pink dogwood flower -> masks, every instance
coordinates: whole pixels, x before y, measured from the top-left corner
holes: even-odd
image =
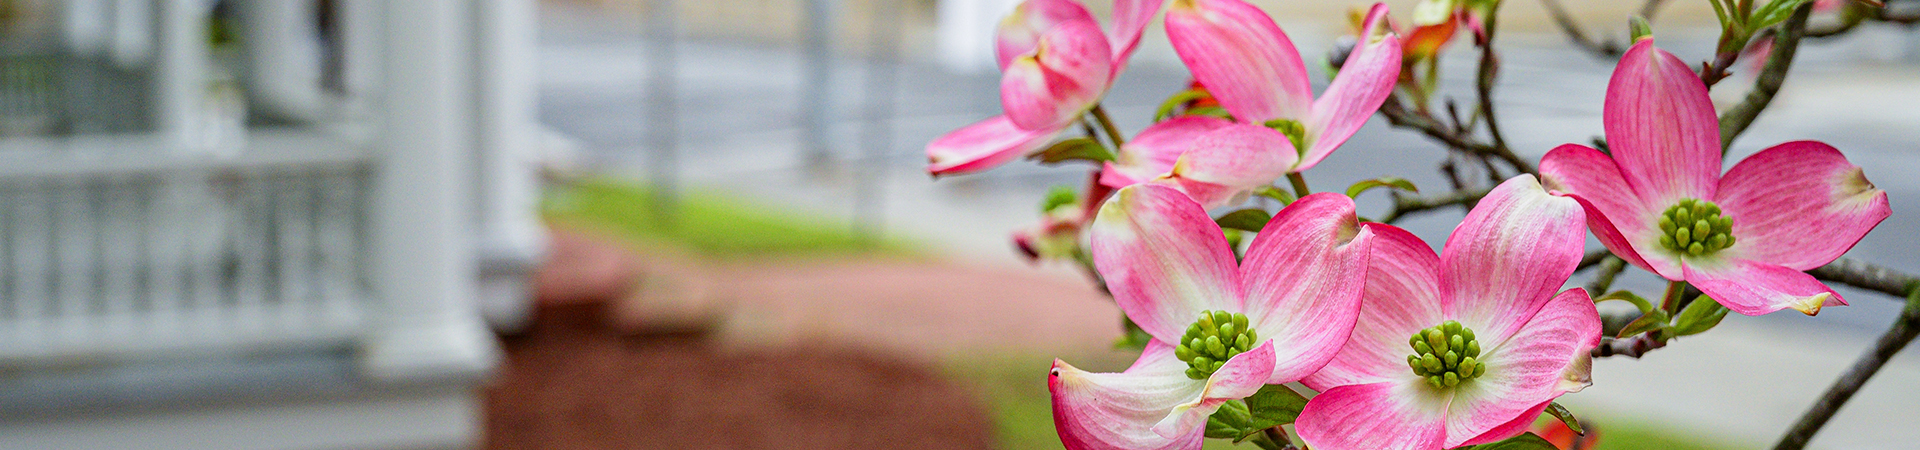
[[[1102,208],[1090,229],[1092,257],[1122,311],[1153,338],[1134,365],[1120,373],[1088,373],[1056,359],[1049,381],[1057,430],[1067,449],[1199,449],[1207,417],[1228,401],[1250,396],[1266,384],[1293,382],[1313,373],[1334,356],[1360,314],[1360,294],[1374,235],[1359,225],[1351,199],[1330,192],[1305,196],[1277,213],[1251,243],[1243,262],[1238,263],[1220,228],[1197,203],[1174,189],[1154,184],[1139,184],[1119,190]]]
[[[1189,149],[1198,138],[1216,130],[1233,125],[1229,121],[1211,116],[1187,115],[1172,118],[1152,125],[1124,144],[1116,155],[1116,161],[1106,163],[1100,175],[1099,183],[1116,189],[1152,180],[1170,173],[1181,155]]]
[[[1587,208],[1590,227],[1603,244],[1620,258],[1672,281],[1687,281],[1734,312],[1757,316],[1789,307],[1812,316],[1823,307],[1847,304],[1838,293],[1804,272],[1835,260],[1890,214],[1887,196],[1865,178],[1861,169],[1828,144],[1809,141],[1787,142],[1750,156],[1722,175],[1721,133],[1706,87],[1680,59],[1653,46],[1651,38],[1635,44],[1622,58],[1611,79],[1602,115],[1611,155],[1581,145],[1563,145],[1545,155],[1540,168],[1547,186],[1575,197]]]
[[[1111,32],[1103,33],[1097,20],[1081,5],[1073,0],[1026,0],[1003,20],[997,32],[996,55],[1002,72],[1001,95],[1004,114],[975,123],[936,139],[927,146],[930,174],[938,175],[964,173],[988,169],[1042,148],[1097,104],[1126,65],[1144,30],[1165,0],[1115,0],[1115,23]]]
[[[1499,441],[1522,433],[1554,398],[1590,385],[1590,350],[1599,344],[1601,324],[1596,310],[1584,289],[1559,290],[1582,258],[1585,229],[1582,209],[1574,200],[1548,194],[1530,174],[1504,181],[1482,200],[1453,232],[1439,256],[1417,236],[1389,225],[1366,224],[1375,235],[1359,320],[1345,345],[1329,364],[1302,382],[1322,392],[1308,403],[1295,423],[1299,436],[1316,450],[1432,450]]]
[[[1166,25],[1173,48],[1201,85],[1244,127],[1273,127],[1289,130],[1252,141],[1243,140],[1257,136],[1250,131],[1236,131],[1242,144],[1258,144],[1260,152],[1286,154],[1283,167],[1261,167],[1268,172],[1255,175],[1240,165],[1219,167],[1243,173],[1220,175],[1196,167],[1172,175],[1196,182],[1218,185],[1213,190],[1242,191],[1263,185],[1281,176],[1310,169],[1356,132],[1390,95],[1401,68],[1401,41],[1386,24],[1387,6],[1376,3],[1366,15],[1364,36],[1323,94],[1316,99],[1311,90],[1307,68],[1288,37],[1265,12],[1241,0],[1178,0],[1167,10]],[[1196,145],[1189,155],[1210,149]],[[1219,186],[1223,181],[1243,182]]]

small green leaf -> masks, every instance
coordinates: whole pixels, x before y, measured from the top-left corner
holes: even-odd
[[[1292,193],[1270,186],[1263,186],[1254,190],[1254,194],[1273,199],[1277,201],[1283,206],[1290,204],[1297,199]]]
[[[1566,425],[1569,429],[1577,434],[1584,436],[1586,433],[1576,417],[1568,410],[1556,402],[1550,403],[1546,411],[1554,417]]]
[[[1363,193],[1371,189],[1385,187],[1415,193],[1419,192],[1417,187],[1409,181],[1402,178],[1394,177],[1381,177],[1361,181],[1353,184],[1347,189],[1346,194],[1350,197],[1356,198]]]
[[[1752,30],[1757,30],[1777,24],[1786,20],[1795,9],[1812,0],[1774,0],[1759,7],[1750,18],[1747,29]]]
[[[1114,345],[1115,349],[1134,350],[1143,349],[1152,337],[1136,324],[1123,315],[1122,319],[1123,335],[1117,339]]]
[[[1645,313],[1639,318],[1631,322],[1621,330],[1617,336],[1622,338],[1637,335],[1641,333],[1666,327],[1668,322],[1669,316],[1664,310],[1658,309],[1654,309]]]
[[[1251,418],[1247,405],[1239,399],[1223,403],[1219,409],[1209,417],[1206,427],[1205,436],[1209,438],[1224,439],[1234,439],[1246,435],[1245,431]]]
[[[1684,336],[1702,333],[1716,327],[1728,313],[1728,309],[1710,297],[1703,295],[1698,297],[1681,310],[1672,329],[1675,336]]]
[[[1030,155],[1029,159],[1037,160],[1044,163],[1058,163],[1073,160],[1083,160],[1099,162],[1114,161],[1115,157],[1104,145],[1090,138],[1083,137],[1064,140],[1054,144],[1043,151]]]
[[[1639,42],[1653,37],[1653,32],[1650,25],[1645,18],[1637,15],[1631,17],[1629,22],[1632,42]]]
[[[1609,293],[1593,300],[1595,304],[1607,301],[1625,301],[1633,304],[1643,314],[1656,309],[1649,301],[1629,291],[1622,290]]]
[[[1254,232],[1259,232],[1271,218],[1271,214],[1263,210],[1255,208],[1250,208],[1231,212],[1215,220],[1224,229],[1235,229]]]
[[[1175,94],[1164,101],[1156,111],[1154,122],[1163,121],[1173,116],[1176,109],[1181,106],[1193,101],[1209,97],[1209,93],[1203,90],[1195,89],[1188,89]]]
[[[1230,120],[1234,119],[1230,113],[1218,106],[1202,106],[1188,109],[1184,115],[1197,115],[1210,116]]]
[[[1535,434],[1528,432],[1499,442],[1484,444],[1473,447],[1474,450],[1559,450],[1556,446]]]
[[[1049,191],[1043,201],[1041,211],[1043,213],[1049,212],[1059,207],[1074,204],[1078,202],[1078,194],[1072,187],[1066,186],[1054,186]]]
[[[1293,423],[1298,417],[1308,400],[1303,396],[1285,385],[1271,384],[1265,386],[1253,395],[1246,399],[1251,418],[1245,434],[1238,438],[1243,439],[1268,428]]]

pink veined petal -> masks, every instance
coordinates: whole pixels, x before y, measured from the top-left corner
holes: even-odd
[[[1226,110],[1243,123],[1262,124],[1277,117],[1303,121],[1311,111],[1313,99],[1305,65],[1291,41],[1265,12],[1240,0],[1182,0],[1170,7],[1165,19],[1169,39],[1177,54],[1188,67],[1196,80],[1207,88]]]
[[[1241,311],[1237,262],[1220,228],[1200,206],[1178,191],[1154,184],[1142,184],[1120,189],[1102,207],[1090,228],[1090,249],[1097,269],[1107,283],[1116,303],[1129,318],[1155,338],[1176,343],[1203,310]]]
[[[1682,279],[1678,258],[1658,245],[1661,232],[1655,224],[1665,207],[1645,203],[1626,180],[1613,159],[1597,150],[1577,144],[1564,144],[1550,151],[1543,157],[1540,167],[1543,186],[1550,191],[1571,196],[1587,207],[1586,218],[1592,231],[1608,249],[1628,262],[1671,279]]]
[[[927,145],[927,152],[929,160],[928,172],[935,176],[967,173],[986,170],[1044,148],[1064,129],[1025,130],[1018,127],[1004,116],[995,116],[941,136]]]
[[[1078,2],[1071,0],[1026,0],[1015,7],[999,24],[996,30],[996,57],[1000,69],[1004,71],[1013,60],[1033,50],[1041,35],[1059,23],[1076,20],[1095,21],[1094,17]]]
[[[1267,384],[1295,382],[1319,370],[1335,356],[1352,331],[1361,309],[1361,295],[1374,240],[1372,233],[1360,227],[1351,198],[1330,192],[1304,196],[1277,213],[1262,229],[1249,246],[1240,273],[1245,295],[1245,311],[1259,337],[1277,343],[1278,364]]]
[[[1317,450],[1439,450],[1444,437],[1447,396],[1424,386],[1410,372],[1404,379],[1367,384],[1335,387],[1323,392],[1308,402],[1294,425],[1302,441]]]
[[[1505,339],[1546,303],[1567,280],[1583,256],[1586,230],[1584,212],[1575,200],[1548,194],[1531,175],[1521,175],[1507,180],[1496,187],[1470,211],[1449,238],[1440,256],[1443,285],[1450,294],[1451,315],[1474,331],[1480,339],[1495,342]]]
[[[1111,61],[1105,37],[1091,19],[1062,21],[1043,33],[1033,51],[1012,60],[1004,70],[1001,86],[1001,100],[1006,114],[1015,124],[1026,129],[1048,129],[1066,126],[1095,104],[1108,88],[1111,72]]]
[[[1502,430],[1517,419],[1536,417],[1539,405],[1568,392],[1577,392],[1590,384],[1591,349],[1599,344],[1601,325],[1597,311],[1584,289],[1574,288],[1558,294],[1527,321],[1519,331],[1503,341],[1491,341],[1479,361],[1487,365],[1486,374],[1457,386],[1447,414],[1447,448],[1455,447],[1493,431]]]
[[[1363,35],[1369,39],[1366,43],[1357,47],[1325,91],[1313,104],[1311,117],[1304,123],[1310,147],[1294,171],[1303,172],[1323,160],[1355,133],[1391,94],[1400,73],[1402,62],[1402,43],[1385,25],[1387,7],[1383,2],[1373,6],[1368,14]],[[1388,33],[1377,38],[1375,33]]]
[[[1410,372],[1404,358],[1413,352],[1406,340],[1416,331],[1442,323],[1445,319],[1439,272],[1439,259],[1428,244],[1405,230],[1389,225],[1370,223],[1362,225],[1374,234],[1360,311],[1355,327],[1338,353],[1328,364],[1302,381],[1306,386],[1323,391],[1338,386],[1373,383],[1406,376]]]
[[[1224,205],[1246,191],[1269,184],[1287,173],[1297,160],[1297,154],[1284,134],[1261,125],[1235,124],[1209,132],[1193,142],[1192,146],[1180,158],[1169,175],[1184,192],[1208,208]]]
[[[1543,402],[1524,412],[1508,423],[1498,426],[1476,437],[1467,440],[1461,445],[1477,445],[1493,443],[1511,438],[1528,431],[1531,426],[1552,401]]]
[[[1153,339],[1132,367],[1121,373],[1089,373],[1057,360],[1049,378],[1056,430],[1066,448],[1096,450],[1121,449],[1199,449],[1202,443],[1202,429],[1168,438],[1155,433],[1153,427],[1167,417],[1175,408],[1199,398],[1207,388],[1207,382],[1187,378],[1184,374],[1187,364],[1175,358],[1172,345]]]
[[[1866,180],[1861,168],[1850,163],[1837,149],[1820,142],[1800,141],[1786,143],[1764,150],[1738,163],[1720,180],[1717,203],[1733,224],[1736,251],[1744,258],[1775,264],[1798,270],[1808,270],[1829,263],[1848,250],[1891,213],[1886,193]]]
[[[1603,108],[1604,129],[1613,156],[1626,178],[1646,202],[1665,208],[1684,198],[1712,199],[1721,166],[1719,123],[1705,86],[1690,68],[1678,58],[1653,46],[1653,39],[1648,39],[1635,44],[1622,58],[1611,78]]]
[[[1247,352],[1230,358],[1221,368],[1209,377],[1205,391],[1193,401],[1173,408],[1169,415],[1154,426],[1153,431],[1163,437],[1174,438],[1202,430],[1208,418],[1225,402],[1250,396],[1263,387],[1275,365],[1275,354],[1272,341],[1266,341]]]
[[[1685,269],[1686,279],[1708,296],[1718,301],[1732,311],[1749,316],[1765,314],[1790,308],[1811,316],[1828,306],[1843,306],[1847,304],[1840,295],[1810,275],[1798,270],[1764,262],[1719,257],[1717,261],[1688,260]]]
[[[1109,187],[1118,188],[1140,183],[1168,174],[1182,154],[1200,137],[1211,131],[1230,125],[1230,121],[1210,116],[1187,115],[1159,122],[1143,130],[1133,139],[1126,142],[1117,155],[1118,161],[1106,163],[1099,182]]]
[[[1134,51],[1146,28],[1161,8],[1166,0],[1115,0],[1113,7],[1114,22],[1112,32],[1108,34],[1110,46],[1113,51],[1112,59],[1114,68],[1113,74],[1116,78],[1123,70],[1130,55]]]

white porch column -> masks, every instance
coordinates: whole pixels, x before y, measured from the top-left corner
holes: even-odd
[[[157,131],[168,138],[186,142],[195,138],[196,127],[202,120],[202,104],[207,92],[208,43],[206,34],[208,11],[204,0],[161,0],[157,5],[157,55],[153,80],[155,97],[154,124]],[[140,9],[138,4],[122,8]]]
[[[379,154],[373,187],[370,258],[376,305],[371,315],[373,328],[361,360],[367,377],[385,381],[480,376],[491,370],[498,356],[492,337],[481,322],[474,303],[475,258],[471,245],[471,175],[470,90],[466,23],[472,3],[459,0],[437,1],[397,1],[384,3],[384,50],[382,96],[376,116],[382,128],[378,140]]]
[[[544,253],[546,235],[536,211],[538,187],[535,159],[539,145],[536,115],[537,10],[532,0],[479,0],[475,12],[474,82],[477,119],[475,132],[477,156],[476,199],[477,246],[480,264],[479,298],[483,314],[493,325],[513,330],[525,322],[532,296],[526,279]]]

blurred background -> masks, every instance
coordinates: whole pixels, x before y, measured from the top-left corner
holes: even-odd
[[[1120,313],[1072,266],[1030,263],[1013,249],[1008,233],[1034,224],[1047,189],[1082,184],[1088,169],[1016,163],[982,174],[931,180],[924,173],[926,141],[999,111],[991,31],[1015,0],[221,0],[0,0],[0,448],[383,449],[448,448],[1056,448],[1044,375],[1056,356],[1088,370],[1122,370],[1135,355],[1115,349]],[[1769,444],[1893,319],[1901,303],[1875,293],[1840,288],[1853,305],[1816,316],[1732,317],[1712,333],[1686,338],[1640,360],[1600,360],[1592,388],[1561,401],[1601,430],[1600,448],[1739,449]],[[1848,256],[1920,272],[1920,215],[1902,206],[1920,190],[1920,36],[1914,26],[1871,22],[1843,36],[1808,40],[1781,96],[1734,148],[1735,159],[1784,140],[1819,139],[1839,147],[1890,195],[1896,213]],[[1575,50],[1538,0],[1510,0],[1502,9],[1500,105],[1511,144],[1526,157],[1601,135],[1599,110],[1612,60]],[[1824,449],[1907,449],[1920,440],[1920,362],[1909,352],[1896,358],[1812,443]],[[1327,187],[1388,174],[1439,187],[1444,148],[1376,119],[1307,178]],[[1189,80],[1156,24],[1105,103],[1124,129],[1137,130]],[[1285,28],[1311,64],[1323,60],[1360,1],[1255,0]],[[1693,62],[1709,57],[1718,32],[1707,1],[1667,1],[1654,25],[1663,47]],[[1590,34],[1620,43],[1640,2],[1560,0]],[[1459,41],[1441,59],[1443,94],[1467,94],[1475,52]],[[1403,224],[1438,245],[1462,212],[1444,210]],[[1722,82],[1713,96],[1731,105],[1751,82]],[[1654,291],[1659,281],[1631,270],[1619,286]],[[1359,200],[1363,213],[1387,207],[1380,195]],[[1392,0],[1396,18],[1406,19],[1413,1]],[[1917,2],[1887,2],[1912,16]]]

